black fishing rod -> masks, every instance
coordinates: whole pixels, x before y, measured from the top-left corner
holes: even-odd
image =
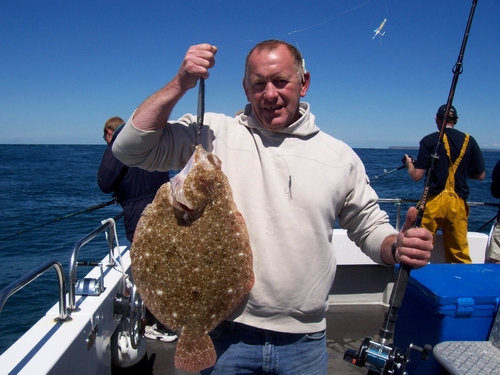
[[[497,215],[496,215],[489,220],[489,221],[484,224],[479,228],[475,231],[478,232],[482,230],[482,229],[494,221],[497,217]]]
[[[372,340],[368,336],[363,342],[359,351],[349,350],[344,354],[344,359],[360,367],[369,367],[369,373],[395,374],[396,372],[404,374],[411,350],[415,350],[421,353],[422,359],[426,360],[432,348],[428,344],[422,348],[413,345],[403,354],[400,349],[388,345],[392,340],[397,316],[397,312],[401,305],[407,285],[412,267],[404,263],[400,263],[390,299],[390,305],[379,333],[380,337],[378,342]],[[476,6],[478,0],[473,0],[458,59],[452,70],[453,78],[446,106],[444,118],[440,130],[438,139],[426,176],[426,181],[419,205],[414,228],[420,227],[428,196],[431,183],[431,177],[437,161],[443,138],[458,79],[463,70],[463,58]]]
[[[453,77],[448,97],[443,121],[440,128],[439,134],[434,153],[431,157],[429,168],[427,170],[426,181],[423,192],[418,205],[417,215],[414,226],[416,228],[420,227],[428,197],[430,188],[432,181],[432,175],[439,157],[439,152],[442,145],[442,141],[444,136],[447,122],[449,118],[449,114],[452,104],[459,76],[463,71],[463,58],[476,6],[478,0],[473,0],[472,6],[470,12],[458,59],[452,70]],[[390,310],[394,310],[393,312],[389,312],[388,317],[384,323],[385,327],[381,329],[381,339],[384,340],[392,338],[393,328],[397,316],[396,311],[401,305],[411,269],[411,266],[401,263],[399,271],[396,280],[391,298]]]
[[[405,168],[406,167],[405,162],[405,157],[404,155],[402,159],[403,165],[400,166],[391,170],[384,169],[384,173],[382,175],[376,176],[371,180],[369,184],[371,184],[379,179],[392,173]],[[415,159],[410,155],[408,155],[412,162],[415,162]]]
[[[110,201],[101,203],[84,209],[55,219],[30,228],[24,230],[20,230],[15,233],[5,237],[1,238],[0,237],[0,241],[2,241],[20,234],[39,228],[52,223],[84,213],[93,211],[116,203],[116,198],[114,198]]]
[[[499,210],[500,208],[500,203],[496,203],[476,202],[466,202],[470,205],[479,206],[488,206],[497,207]],[[496,213],[495,216],[488,221],[475,231],[478,232],[482,231],[481,230],[492,222],[498,217],[500,217],[500,213]]]
[[[405,165],[403,165],[388,171],[387,169],[384,169],[383,174],[378,176],[376,176],[371,180],[369,184],[371,184],[379,179],[392,173],[405,168]]]

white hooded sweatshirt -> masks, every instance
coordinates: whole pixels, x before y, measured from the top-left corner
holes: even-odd
[[[389,224],[388,216],[377,204],[378,197],[370,186],[361,160],[349,146],[323,132],[316,126],[308,104],[303,102],[300,107],[301,117],[294,123],[278,132],[271,132],[264,129],[251,113],[251,106],[247,105],[245,112],[234,117],[211,113],[205,114],[204,126],[198,143],[221,159],[223,172],[228,176],[236,204],[247,224],[253,255],[255,284],[249,296],[228,319],[259,328],[288,333],[310,333],[326,329],[325,312],[328,307],[328,295],[334,279],[336,268],[335,245],[331,243],[335,220],[348,232],[349,238],[376,262],[382,263],[379,252],[383,239],[398,232]],[[116,157],[129,166],[137,166],[152,171],[178,170],[184,166],[193,152],[198,130],[195,115],[185,115],[177,121],[168,123],[162,131],[143,131],[133,127],[132,116],[114,143],[113,150]]]

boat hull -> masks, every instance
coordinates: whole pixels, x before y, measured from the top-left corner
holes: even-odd
[[[330,291],[329,304],[376,304],[389,305],[395,275],[393,267],[382,266],[374,262],[357,247],[347,236],[347,232],[342,229],[336,229],[332,241],[337,260],[337,271],[335,280]],[[484,264],[485,252],[488,241],[488,235],[481,233],[469,231],[468,236],[471,258],[474,264]],[[442,235],[438,232],[430,263],[445,263],[444,246]]]
[[[104,268],[104,282],[105,290],[98,296],[77,296],[76,303],[78,310],[71,313],[71,321],[61,323],[54,321],[59,315],[59,307],[56,303],[41,319],[7,350],[0,357],[0,367],[3,374],[111,374],[112,354],[116,349],[112,337],[122,319],[121,315],[114,315],[114,301],[116,294],[125,290],[123,272],[117,267],[108,267],[108,256],[102,260]],[[129,247],[120,246],[121,261],[124,270],[127,274],[130,269]],[[132,351],[136,355],[145,354],[146,348],[145,340],[141,340],[139,349]],[[85,277],[96,279],[100,277],[100,267],[96,267]]]
[[[107,267],[108,256],[102,260],[104,267],[104,292],[98,296],[77,296],[76,305],[78,310],[71,313],[71,322],[58,323],[54,320],[59,316],[59,304],[54,305],[45,316],[41,319],[0,357],[0,366],[3,374],[32,374],[36,373],[53,374],[111,374],[113,355],[116,345],[112,338],[114,333],[122,320],[122,315],[114,315],[114,300],[116,295],[125,290],[124,279],[121,270],[117,267]],[[360,251],[354,243],[349,240],[345,231],[338,228],[334,233],[333,244],[338,264],[336,278],[331,290],[329,298],[330,305],[350,305],[354,308],[363,305],[373,305],[388,306],[394,280],[394,267],[378,265]],[[469,233],[471,256],[474,263],[483,263],[488,236],[481,233]],[[438,235],[435,246],[432,263],[443,263],[444,257],[442,238]],[[120,250],[123,268],[126,273],[130,273],[130,265],[129,248],[122,246]],[[129,352],[139,357],[146,351],[146,340],[141,340],[139,350]],[[100,267],[96,267],[85,277],[96,279],[100,277]]]

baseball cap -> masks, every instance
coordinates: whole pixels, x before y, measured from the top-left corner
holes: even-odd
[[[437,112],[436,116],[444,118],[447,105],[445,103],[444,105],[440,106]],[[458,115],[456,110],[454,106],[450,106],[449,117],[450,119],[454,119],[458,118]]]

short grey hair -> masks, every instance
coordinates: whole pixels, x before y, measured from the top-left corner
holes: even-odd
[[[294,62],[294,66],[297,73],[298,78],[299,82],[303,82],[304,80],[305,67],[304,60],[301,53],[297,48],[290,44],[286,42],[280,40],[270,39],[259,43],[252,48],[248,54],[246,58],[245,65],[244,77],[245,81],[248,81],[248,62],[251,55],[254,51],[264,51],[262,50],[271,51],[276,49],[280,46],[285,46],[291,55]]]

